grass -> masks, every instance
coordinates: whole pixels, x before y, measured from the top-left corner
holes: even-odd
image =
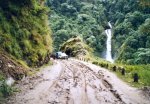
[[[130,85],[135,87],[139,87],[150,86],[150,64],[146,65],[127,65],[117,64],[115,63],[113,64],[103,59],[95,57],[89,57],[84,59],[87,60],[87,59],[91,61],[94,64],[107,69],[116,74],[117,76]],[[139,77],[139,82],[137,83],[138,82],[133,82],[133,74],[136,73],[137,73]],[[125,76],[121,74],[120,68],[123,67],[125,70]],[[115,66],[117,67],[115,72],[114,70],[113,72],[113,67]]]
[[[48,18],[47,16],[48,10],[45,6],[43,6],[36,0],[31,0],[27,2],[26,1],[22,1],[14,2],[13,0],[8,3],[6,3],[7,1],[2,0],[0,3],[0,23],[1,21],[0,28],[0,40],[1,48],[3,49],[10,54],[20,61],[20,60],[24,61],[23,66],[25,62],[29,66],[36,66],[39,62],[44,60],[48,54],[50,54],[52,51],[52,45],[51,32],[50,30],[47,22]],[[3,5],[4,2],[7,5]]]
[[[1,71],[0,73],[0,100],[12,94],[13,92],[13,88],[9,86],[5,83],[5,77],[3,73]]]
[[[138,73],[139,77],[140,78],[139,83],[135,84],[135,86],[150,86],[150,65],[133,65],[135,66],[130,65],[126,65],[123,67],[125,67],[127,71],[127,75],[128,75],[130,79],[128,80],[130,80],[133,74],[134,73]]]

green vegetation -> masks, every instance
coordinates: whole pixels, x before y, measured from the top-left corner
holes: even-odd
[[[15,90],[12,86],[8,86],[5,82],[5,81],[4,79],[1,83],[0,88],[0,97],[7,97],[11,95]]]
[[[150,37],[150,32],[148,28],[150,28],[150,5],[148,6],[143,6],[142,4],[147,2],[148,5],[150,2],[150,1],[146,0],[139,0],[139,2],[138,2],[134,0],[114,0],[113,2],[109,0],[104,2],[108,15],[107,19],[111,20],[112,23],[114,27],[114,31],[113,42],[114,40],[113,47],[114,48],[113,50],[117,57],[117,62],[121,63],[132,64],[148,64],[150,63],[149,59],[150,53],[149,54],[150,43],[149,39],[150,41],[149,35]],[[144,52],[147,51],[146,53]]]
[[[81,39],[78,35],[78,37],[72,38],[67,41],[63,44],[61,45],[60,50],[64,52],[70,56],[77,57],[81,57],[79,56],[84,57],[89,57],[92,52],[92,50],[93,49],[89,48],[89,46],[84,43],[82,37]]]
[[[24,0],[26,1],[18,0],[1,0],[0,3],[0,40],[1,48],[2,48],[7,52],[15,57],[16,59],[25,61],[29,66],[33,66],[38,65],[39,61],[44,61],[48,54],[50,54],[52,50],[51,32],[48,26],[47,21],[48,20],[47,16],[48,10],[44,5],[44,0]]]
[[[108,21],[112,21],[111,22],[113,26],[113,56],[117,56],[116,57],[117,62],[121,63],[132,64],[148,64],[150,63],[149,59],[150,53],[149,54],[150,42],[150,38],[149,37],[150,33],[149,29],[150,23],[150,1],[146,0],[139,0],[139,2],[138,2],[134,0],[98,0],[62,0],[47,0],[47,4],[52,10],[52,11],[49,17],[51,26],[52,26],[54,43],[54,50],[58,50],[61,44],[74,36],[78,36],[82,37],[84,42],[94,49],[94,53],[98,53],[100,57],[101,55],[102,57],[102,52],[106,51],[105,50],[106,36],[104,32],[104,29],[110,28],[106,25]],[[147,52],[145,54],[145,51],[149,51]]]
[[[7,96],[12,94],[13,92],[13,88],[9,86],[5,83],[5,78],[3,73],[1,71],[0,74],[0,101],[2,97],[7,97]]]
[[[5,78],[2,72],[0,70],[0,101],[2,96],[3,96],[3,94],[2,91],[3,93],[2,89],[2,85]]]
[[[48,0],[47,4],[52,10],[50,16],[49,15],[50,20],[50,24],[52,28],[53,31],[54,47],[55,50],[58,50],[61,44],[71,38],[75,36],[80,36],[86,44],[93,48],[95,50],[99,53],[103,52],[104,49],[105,51],[105,43],[106,37],[104,33],[104,29],[102,25],[105,25],[106,19],[104,13],[104,9],[102,5],[103,4],[98,3],[97,5],[91,3],[85,2],[81,2],[81,0]]]
[[[25,1],[19,0],[0,0],[0,46],[1,44],[0,51],[0,62],[1,60],[0,67],[0,101],[2,96],[5,97],[11,95],[14,90],[14,88],[9,86],[5,83],[5,77],[10,75],[16,79],[19,80],[25,74],[27,70],[24,70],[24,69],[20,64],[27,68],[29,67],[27,66],[39,66],[45,63],[46,62],[45,60],[52,51],[52,46],[51,31],[48,25],[48,18],[47,14],[49,10],[44,4],[45,0],[23,0]],[[13,66],[15,67],[12,68],[8,68],[8,63]]]
[[[101,59],[100,59],[96,58],[98,59],[93,59],[92,62],[93,64],[98,65],[102,67],[106,68],[112,71],[113,71],[113,67],[116,66],[116,71],[115,73],[122,79],[126,82],[133,86],[138,87],[146,86],[150,86],[150,79],[149,81],[150,77],[150,65],[128,65],[116,64],[112,64],[109,62],[105,61]],[[139,78],[139,82],[137,83],[133,83],[133,75],[134,73],[138,73]],[[119,69],[124,68],[125,70],[125,75],[124,77],[121,73],[121,70]]]

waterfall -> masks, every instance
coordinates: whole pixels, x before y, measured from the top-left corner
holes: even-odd
[[[112,26],[110,22],[108,22],[108,24],[110,28],[111,29],[106,29],[105,32],[107,36],[106,49],[107,49],[106,52],[106,60],[112,62],[113,64],[114,60],[112,58],[111,49],[111,45],[112,31],[111,30]]]

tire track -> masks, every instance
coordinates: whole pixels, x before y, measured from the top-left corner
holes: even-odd
[[[81,98],[82,96],[81,100],[82,104],[88,104],[87,100],[87,96],[86,91],[87,91],[86,86],[85,74],[83,74],[80,67],[75,64],[71,62],[69,65],[66,65],[69,70],[72,70],[74,82],[75,83],[74,87],[78,88],[77,87],[81,88],[78,90],[82,92],[80,96]],[[78,99],[74,99],[74,101],[75,103],[75,100],[79,100]],[[74,66],[72,67],[70,69],[70,66]],[[79,77],[82,76],[82,78]]]
[[[99,71],[98,74],[94,72],[91,68],[84,64],[79,62],[75,62],[77,63],[73,62],[77,65],[75,66],[79,66],[85,70],[81,71],[84,73],[82,74],[86,73],[91,72],[91,74],[93,74],[97,79],[97,80],[101,81],[106,90],[108,90],[111,94],[112,92],[112,94],[117,100],[114,101],[117,102],[120,104],[125,104],[118,93],[117,92],[116,90],[113,90],[113,88],[111,84],[105,79],[104,80],[104,76],[103,72]],[[85,84],[90,85],[91,85],[92,88],[97,90],[100,91],[102,90],[102,86],[99,86],[99,88],[95,85],[93,84],[95,83],[88,82]],[[87,77],[88,80],[89,76],[87,75],[88,76],[84,76]],[[108,101],[105,99],[106,102],[105,103]],[[89,84],[90,83],[92,84]],[[96,96],[96,93],[95,94]]]
[[[24,83],[21,84],[21,88],[25,90],[19,93],[21,94],[15,95],[17,96],[11,99],[10,98],[10,102],[4,104],[125,104],[129,104],[133,102],[133,104],[138,104],[136,100],[132,101],[131,100],[130,98],[121,96],[123,94],[129,94],[127,93],[122,93],[120,94],[120,88],[115,81],[111,82],[114,78],[118,81],[117,77],[112,77],[111,73],[107,73],[106,71],[101,68],[98,68],[91,64],[87,64],[83,62],[74,60],[58,60],[55,68],[51,70],[52,69],[45,69],[45,72],[41,71],[38,75],[32,78],[27,79],[27,84],[25,79],[25,86],[23,86]],[[136,96],[137,93],[128,93]],[[121,87],[126,85],[124,85],[122,83]],[[116,90],[116,85],[118,89],[119,87],[119,91],[117,88]]]

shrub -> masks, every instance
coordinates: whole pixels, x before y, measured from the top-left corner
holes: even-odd
[[[23,1],[19,0],[1,0],[0,3],[0,40],[1,48],[2,48],[10,54],[14,56],[16,59],[25,61],[25,63],[30,63],[30,65],[36,65],[39,61],[39,57],[40,57],[44,60],[47,56],[49,54],[52,52],[52,45],[51,32],[48,25],[47,21],[48,19],[47,15],[48,11],[47,7],[46,7],[40,3],[42,3],[45,1],[41,0],[29,0]]]
[[[7,85],[5,82],[5,80],[3,80],[0,85],[0,91],[4,97],[10,96],[13,92],[13,88],[12,87]]]

